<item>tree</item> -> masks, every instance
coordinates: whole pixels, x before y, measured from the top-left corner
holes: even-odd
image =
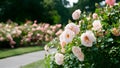
[[[8,20],[8,19],[12,19],[10,20],[18,22],[23,22],[28,19],[29,20],[38,20],[38,22],[47,22],[53,24],[51,23],[55,23],[59,22],[60,17],[59,16],[56,10],[54,10],[54,5],[53,1],[43,0],[3,0],[5,1],[1,1],[0,4],[0,10],[1,8],[0,15],[0,21],[4,21],[4,22]],[[58,17],[57,19],[55,18]]]

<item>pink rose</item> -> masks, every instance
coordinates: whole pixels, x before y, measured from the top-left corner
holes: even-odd
[[[97,13],[93,13],[92,17],[94,18],[92,19],[97,19],[98,17]]]
[[[116,0],[105,0],[106,4],[110,5],[108,6],[113,6],[115,4]]]
[[[79,19],[81,12],[81,11],[82,10],[78,9],[74,11],[72,15],[73,20],[75,20]]]

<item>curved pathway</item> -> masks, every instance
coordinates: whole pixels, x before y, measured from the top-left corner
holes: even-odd
[[[39,52],[34,52],[30,53],[17,56],[7,58],[3,59],[0,59],[0,68],[21,68],[19,67],[23,66],[27,64],[30,64],[31,63],[39,60],[44,58],[46,52],[44,51],[37,51]],[[50,53],[54,52],[57,50],[55,49],[50,49]]]

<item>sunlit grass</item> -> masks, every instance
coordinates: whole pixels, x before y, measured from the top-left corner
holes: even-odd
[[[9,57],[12,56],[19,55],[32,52],[37,51],[39,51],[43,49],[44,48],[39,46],[35,46],[33,47],[25,47],[12,49],[0,49],[0,59],[3,58]]]
[[[26,65],[20,68],[46,68],[44,62],[43,58],[42,60],[40,60],[36,62],[34,62],[30,64]]]

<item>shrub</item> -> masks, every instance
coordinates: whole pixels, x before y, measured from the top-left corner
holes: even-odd
[[[108,3],[106,4],[109,4],[105,7],[96,9],[96,12],[92,14],[90,13],[87,17],[86,13],[84,13],[80,15],[78,15],[79,11],[77,12],[73,12],[74,15],[77,19],[76,23],[72,23],[70,26],[71,22],[67,25],[66,26],[63,32],[59,37],[60,41],[57,42],[59,43],[55,43],[58,45],[57,52],[58,53],[49,54],[45,57],[46,59],[46,63],[48,66],[48,68],[119,68],[120,66],[120,29],[120,3],[113,6],[113,3],[112,5]],[[66,32],[66,28],[74,32],[74,34],[70,33],[71,32]],[[80,21],[79,22],[78,17],[80,17]],[[59,61],[62,64],[58,64]],[[56,57],[56,54],[57,54],[58,57]],[[78,27],[79,25],[79,29],[78,31]],[[75,33],[80,32],[77,34]],[[65,61],[60,61],[63,60]],[[48,46],[50,46],[49,44]]]
[[[28,21],[26,24],[20,25],[14,24],[16,23],[6,24],[0,23],[0,47],[9,47],[11,46],[13,48],[17,46],[18,47],[23,46],[38,45],[44,45],[50,41],[55,37],[59,35],[60,35],[60,34],[62,31],[63,30],[59,28],[61,28],[61,24],[52,25],[45,23],[36,24],[36,22],[34,22],[34,24],[30,24],[33,22]]]

